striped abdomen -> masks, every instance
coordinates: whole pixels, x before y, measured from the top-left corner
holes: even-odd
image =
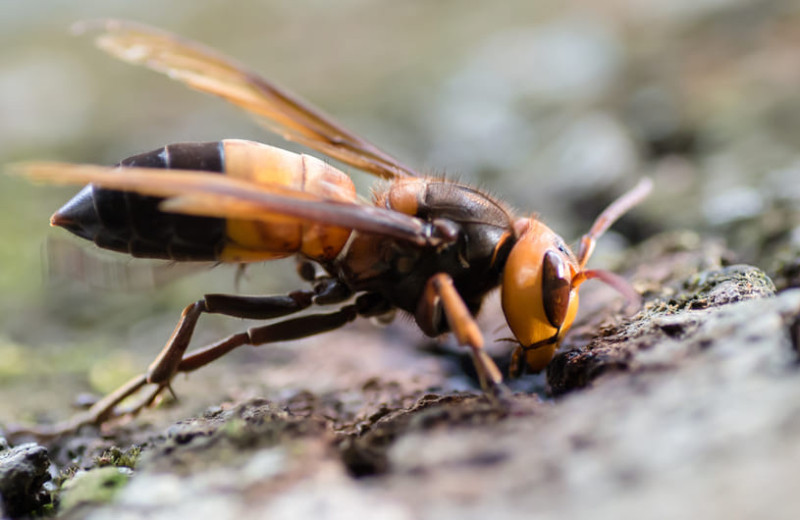
[[[164,212],[158,208],[163,199],[133,193],[99,188],[88,185],[53,216],[52,223],[64,227],[78,236],[93,241],[100,247],[141,257],[180,260],[242,262],[267,260],[301,253],[318,260],[333,260],[344,247],[350,232],[344,229],[274,216],[273,220],[251,221],[191,216]],[[124,159],[119,165],[152,168],[202,170],[250,180],[258,184],[275,184],[336,200],[355,202],[356,196],[352,181],[343,173],[312,157],[253,142],[237,140],[225,140],[221,142],[176,144]]]

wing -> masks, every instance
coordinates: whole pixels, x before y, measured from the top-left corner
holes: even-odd
[[[103,20],[79,23],[74,31],[99,30],[96,42],[101,49],[126,62],[143,65],[184,83],[191,88],[218,96],[256,116],[261,123],[287,140],[295,141],[357,168],[386,179],[420,175],[364,139],[345,129],[314,107],[221,54],[202,45],[170,33],[137,23],[115,20]]]
[[[44,249],[46,270],[49,281],[61,284],[78,284],[93,289],[132,292],[148,292],[189,275],[200,273],[216,266],[219,262],[178,262],[167,260],[149,259],[145,260],[126,258],[97,249],[89,249],[73,240],[48,235]]]
[[[369,233],[379,234],[421,245],[439,245],[442,239],[431,235],[431,226],[422,219],[391,210],[369,205],[325,199],[315,195],[278,185],[260,184],[207,172],[188,170],[170,170],[130,167],[121,168],[53,162],[28,162],[9,166],[9,171],[35,180],[61,184],[92,184],[106,188],[165,198],[161,208],[168,212],[226,218],[278,221],[288,218],[322,223]]]

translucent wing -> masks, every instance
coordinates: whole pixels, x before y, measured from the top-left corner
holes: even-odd
[[[83,286],[99,290],[110,290],[120,292],[142,292],[151,291],[184,277],[206,271],[216,266],[219,262],[180,262],[151,259],[143,260],[123,257],[97,249],[88,249],[76,241],[48,235],[45,247],[45,256],[48,279],[57,284],[72,284],[77,283]]]
[[[363,204],[325,199],[316,195],[278,185],[260,184],[207,172],[188,170],[169,170],[129,167],[119,168],[55,162],[31,162],[10,165],[10,171],[36,180],[62,184],[92,184],[106,188],[165,198],[161,209],[172,212],[215,217],[274,221],[289,218],[317,222],[386,236],[422,245],[438,245],[438,239],[430,235],[430,226],[421,219],[387,209]]]
[[[342,127],[320,111],[302,100],[223,55],[202,45],[170,33],[137,23],[115,20],[82,22],[75,27],[75,31],[98,30],[97,45],[103,50],[124,61],[145,66],[184,83],[194,89],[218,96],[256,116],[265,126],[287,139],[300,143],[357,168],[386,179],[420,175],[369,142]]]

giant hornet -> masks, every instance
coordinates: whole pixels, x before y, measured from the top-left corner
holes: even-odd
[[[595,277],[613,286],[631,301],[639,297],[622,278],[608,271],[585,269],[596,241],[611,224],[646,196],[652,187],[647,178],[602,211],[574,254],[561,238],[536,217],[517,218],[504,203],[466,184],[419,174],[295,96],[217,52],[172,34],[134,23],[111,20],[86,24],[82,27],[99,31],[98,46],[121,60],[142,65],[243,108],[280,135],[389,182],[375,190],[371,205],[358,199],[352,181],[345,173],[314,157],[244,140],[175,144],[127,158],[116,167],[38,162],[17,165],[17,170],[35,180],[89,185],[52,216],[51,223],[104,248],[140,257],[181,261],[256,262],[297,255],[300,275],[313,286],[284,295],[260,297],[209,294],[186,307],[171,337],[148,369],[75,418],[48,431],[57,433],[141,410],[167,389],[176,373],[194,371],[240,346],[292,340],[336,329],[359,317],[382,316],[398,308],[410,314],[423,332],[433,338],[451,330],[459,344],[469,348],[484,392],[497,398],[504,390],[502,373],[484,350],[484,339],[474,319],[487,293],[501,286],[504,316],[518,343],[512,355],[511,374],[545,368],[574,319],[578,308],[578,287]],[[252,328],[187,354],[198,318],[206,312],[251,319],[277,319],[316,305],[341,304],[334,312],[308,314]],[[136,395],[135,404],[123,408],[122,401]]]

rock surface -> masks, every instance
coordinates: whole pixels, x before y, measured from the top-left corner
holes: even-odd
[[[584,319],[546,372],[552,394],[517,393],[504,409],[478,395],[444,390],[407,391],[402,384],[379,379],[335,393],[302,392],[276,400],[252,399],[227,404],[161,430],[129,423],[100,445],[88,433],[54,447],[57,453],[72,441],[71,452],[83,452],[82,464],[99,475],[101,465],[129,465],[123,481],[114,480],[114,496],[74,505],[68,485],[61,496],[66,518],[261,518],[310,517],[332,519],[361,514],[385,519],[440,518],[632,518],[647,510],[647,518],[794,518],[800,509],[795,483],[800,467],[800,380],[797,346],[800,289],[777,292],[768,276],[754,266],[724,264],[724,250],[711,243],[673,234],[647,241],[629,255],[632,265],[648,254],[657,254],[664,263],[648,262],[633,275],[636,287],[648,287],[646,307],[633,316],[616,315],[608,305]],[[140,458],[120,464],[122,451],[133,441],[142,447]],[[108,456],[108,442],[122,447]],[[105,458],[90,457],[104,446]]]
[[[643,205],[615,225],[599,244],[591,265],[622,273],[644,297],[645,306],[633,316],[620,312],[615,296],[591,284],[582,289],[580,317],[547,372],[511,383],[517,393],[503,410],[480,397],[468,357],[452,345],[428,343],[401,320],[380,333],[358,322],[340,331],[287,345],[241,351],[174,383],[179,402],[73,436],[0,451],[3,517],[49,512],[51,494],[56,514],[68,518],[444,518],[617,518],[792,519],[800,517],[800,497],[795,490],[800,470],[800,372],[800,110],[799,9],[793,0],[750,2],[714,0],[574,3],[514,1],[465,9],[463,2],[316,2],[313,10],[300,3],[257,2],[247,8],[200,0],[179,5],[106,5],[104,15],[143,20],[204,41],[298,92],[412,165],[486,187],[525,213],[535,211],[568,240],[581,236],[604,206],[643,175],[654,178],[657,189]],[[91,292],[41,285],[39,259],[47,215],[69,196],[0,176],[0,199],[7,219],[0,219],[0,422],[53,422],[66,416],[69,401],[81,392],[100,394],[146,367],[174,327],[174,315],[202,292],[231,292],[233,275],[221,273],[137,297],[132,290]],[[9,58],[0,64],[0,163],[41,158],[106,163],[171,142],[232,137],[267,139],[248,119],[209,99],[180,90],[174,83],[109,61],[85,41],[65,35],[71,21],[99,15],[90,1],[74,0],[54,11],[19,2],[0,20]],[[285,278],[285,271],[251,271],[243,289],[264,295],[298,288]],[[216,340],[243,327],[208,316],[198,330],[198,343]],[[485,305],[480,329],[496,339],[509,336],[497,307]],[[507,363],[507,343],[490,341],[499,364]]]
[[[50,502],[50,495],[42,486],[51,478],[48,470],[50,462],[45,448],[33,443],[28,443],[10,448],[6,440],[0,437],[0,517],[16,518],[41,508]]]

